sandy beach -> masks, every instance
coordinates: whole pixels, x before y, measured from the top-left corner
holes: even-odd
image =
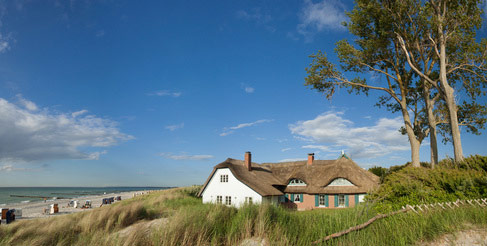
[[[114,193],[110,193],[99,195],[85,196],[77,198],[67,199],[60,199],[35,202],[23,203],[18,203],[8,204],[2,207],[12,209],[22,209],[22,217],[17,219],[28,219],[41,218],[61,215],[68,214],[90,210],[91,209],[81,209],[81,207],[85,202],[87,200],[91,200],[92,204],[92,209],[99,207],[102,203],[102,198],[107,198],[121,196],[122,200],[126,200],[132,198],[136,195],[141,195],[146,194],[153,191],[151,190],[145,190],[141,191],[134,191]],[[58,204],[59,212],[55,214],[44,214],[44,208],[49,208],[51,204]],[[76,200],[80,202],[78,208],[69,207],[68,204],[72,200]],[[109,205],[102,205],[105,206],[111,206]]]

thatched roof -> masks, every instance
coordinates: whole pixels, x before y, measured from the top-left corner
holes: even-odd
[[[361,168],[354,162],[345,156],[335,160],[314,160],[312,165],[307,165],[307,161],[286,162],[278,163],[267,163],[259,164],[252,162],[252,170],[248,171],[244,164],[244,161],[232,159],[228,159],[221,163],[215,166],[212,172],[198,194],[200,197],[216,170],[220,168],[229,168],[234,176],[262,196],[281,195],[285,193],[329,194],[346,193],[344,194],[365,193],[378,186],[379,182],[379,177]],[[338,178],[345,178],[355,185],[353,186],[328,186],[331,182]],[[287,186],[289,182],[292,178],[301,179],[308,185],[304,186]]]

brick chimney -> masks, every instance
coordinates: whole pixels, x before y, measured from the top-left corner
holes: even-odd
[[[314,160],[314,153],[310,153],[309,152],[308,157],[307,165],[312,165],[312,164]]]
[[[247,167],[248,171],[251,171],[251,153],[252,152],[249,151],[245,152],[244,166],[245,165]]]

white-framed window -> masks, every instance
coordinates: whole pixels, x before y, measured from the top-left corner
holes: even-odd
[[[226,196],[225,199],[225,205],[231,205],[231,196]]]
[[[288,182],[288,186],[306,186],[306,184],[303,180],[297,179],[291,179],[289,183]]]
[[[228,182],[228,175],[226,174],[224,175],[220,175],[220,182],[224,183],[222,182]]]
[[[319,195],[319,206],[326,206],[326,198],[325,196],[327,195]]]
[[[345,207],[345,195],[343,194],[339,194],[338,197],[338,207]]]
[[[245,197],[245,203],[252,204],[253,202],[253,201],[252,197]]]
[[[301,202],[300,196],[301,198],[300,194],[295,194],[294,197],[294,202]]]
[[[222,204],[222,196],[217,196],[216,201],[217,204]]]

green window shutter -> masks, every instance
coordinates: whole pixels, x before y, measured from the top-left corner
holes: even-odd
[[[315,207],[319,207],[319,195],[317,194],[315,194]]]
[[[349,207],[349,195],[345,195],[345,206],[348,207]]]
[[[338,195],[334,195],[334,207],[338,207]]]
[[[355,203],[356,205],[359,204],[359,195],[357,194],[355,194]]]
[[[304,200],[303,199],[303,194],[299,194],[300,198],[300,199],[301,204]]]
[[[294,202],[294,194],[291,194],[291,202]]]
[[[329,207],[329,196],[327,195],[325,195],[325,206],[328,207]]]

